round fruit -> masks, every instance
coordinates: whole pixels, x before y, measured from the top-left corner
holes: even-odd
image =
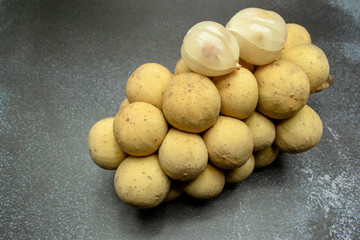
[[[153,105],[145,102],[135,102],[130,104],[118,112],[114,120],[113,130],[116,141],[117,141],[122,149],[127,153],[134,156],[144,156],[149,155],[157,151],[168,130],[168,125],[161,111]]]
[[[216,121],[220,111],[221,103],[220,95],[214,83],[208,78],[195,73],[185,73],[175,76],[165,89],[162,105],[163,112],[167,120],[171,125],[180,130],[189,132],[198,133],[204,131],[213,125]]]
[[[95,123],[92,127],[89,132],[88,139],[88,146],[90,153],[90,155],[95,164],[102,168],[111,170],[112,169],[116,169],[124,158],[126,158],[127,155],[116,141],[114,137],[113,131],[113,127],[114,117],[103,119]]]
[[[292,116],[298,112],[306,103],[310,94],[310,86],[308,78],[304,71],[300,69],[297,65],[291,62],[283,60],[279,60],[267,65],[259,67],[254,74],[257,80],[259,88],[259,97],[257,110],[266,116],[275,119],[284,119]]]
[[[225,169],[233,169],[241,166],[248,160],[252,153],[253,149],[253,140],[250,129],[247,126],[243,121],[230,117],[223,116],[219,116],[218,120],[215,125],[205,132],[203,138],[207,147],[209,155],[209,160],[216,166]]]
[[[114,183],[115,190],[119,198],[124,202],[132,206],[140,208],[151,208],[160,204],[165,198],[170,190],[171,182],[170,180],[160,167],[156,153],[145,157],[138,157],[130,156],[123,160],[123,161],[119,166],[115,174]]]
[[[200,135],[193,133],[185,132],[178,130],[172,127],[168,132],[163,141],[159,149],[158,156],[159,154],[159,160],[161,167],[168,176],[175,180],[183,181],[187,181],[195,178],[203,171],[206,166],[208,162],[208,153],[204,142]]]

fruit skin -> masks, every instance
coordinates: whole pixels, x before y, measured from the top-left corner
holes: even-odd
[[[181,182],[175,181],[176,180],[171,180],[171,184],[170,189],[164,200],[164,202],[167,202],[172,201],[180,197],[184,192],[184,191],[181,185]]]
[[[180,130],[195,133],[200,133],[211,127],[216,121],[220,111],[221,103],[220,95],[214,83],[207,77],[194,73],[182,73],[174,77],[170,83],[167,86],[164,93],[162,104],[162,110],[168,122],[174,127]]]
[[[227,183],[236,183],[240,182],[244,180],[250,176],[254,169],[255,162],[254,155],[251,155],[249,159],[241,166],[237,168],[225,171],[225,179]]]
[[[174,70],[174,75],[178,75],[182,73],[190,72],[194,72],[187,66],[182,58],[180,58],[177,63]]]
[[[163,141],[159,149],[158,153],[160,166],[169,177],[175,180],[182,181],[187,181],[193,179],[199,175],[205,168],[208,162],[208,154],[206,146],[203,140],[199,134],[185,132],[178,130],[172,127],[168,132]]]
[[[244,121],[245,123],[249,128],[252,134],[254,141],[254,151],[262,150],[263,149],[268,147],[274,142],[275,136],[275,128],[274,124],[271,120],[260,113],[256,112],[254,112],[251,116]]]
[[[115,190],[119,198],[125,203],[138,208],[151,208],[160,204],[165,198],[170,190],[171,182],[167,175],[162,170],[159,165],[158,158],[156,154],[142,157],[128,156],[119,166],[116,171],[114,179],[114,184]]]
[[[275,140],[276,144],[282,152],[293,153],[300,153],[309,150],[318,144],[321,139],[323,132],[323,125],[321,120],[318,114],[310,107],[306,105],[295,115],[291,118],[280,121],[276,124],[276,136]]]
[[[183,182],[182,185],[184,191],[188,196],[199,199],[208,199],[213,198],[220,194],[224,187],[225,183],[225,178],[223,170],[212,165],[208,164],[204,170],[199,176],[192,180],[187,182]]]
[[[272,144],[272,145],[266,148],[259,151],[254,152],[255,162],[255,168],[260,168],[265,167],[271,164],[277,157],[279,153],[279,148],[276,144]]]
[[[166,86],[170,81],[172,79],[173,75],[167,68],[157,63],[147,63],[138,67],[131,75],[128,79],[126,83],[126,94],[127,98],[130,103],[137,102],[146,102],[151,104],[155,106],[161,110],[162,95]]]
[[[204,141],[208,150],[209,155],[209,159],[212,164],[218,167],[225,169],[233,169],[241,166],[248,160],[252,153],[253,149],[253,139],[250,130],[244,122],[238,119],[230,117],[224,116],[219,116],[218,120],[215,125],[205,132],[203,136]]]
[[[298,24],[294,23],[288,23],[286,24],[287,28],[287,38],[285,42],[284,47],[282,51],[282,53],[286,52],[286,51],[295,46],[301,44],[310,44],[311,42],[311,37],[309,33],[306,29],[306,28]]]
[[[126,97],[121,103],[119,107],[119,110],[117,111],[120,111],[131,103],[129,101]]]
[[[232,73],[222,76],[212,78],[215,85],[219,91],[221,98],[221,108],[220,112],[221,114],[233,117],[240,119],[244,119],[250,116],[255,110],[257,105],[258,99],[258,85],[255,76],[247,69],[242,67],[238,70],[234,70]]]
[[[110,170],[116,169],[119,165],[123,159],[127,158],[127,155],[116,141],[113,132],[113,127],[114,117],[111,117],[100,120],[93,125],[89,132],[88,137],[88,146],[91,157],[95,164],[102,168]]]
[[[306,73],[295,64],[289,61],[283,60],[279,60],[267,65],[259,67],[254,74],[257,80],[259,88],[259,98],[257,108],[259,112],[270,118],[277,119],[283,119],[288,118],[296,114],[306,103],[310,94],[310,85]]]
[[[289,50],[282,54],[281,59],[293,62],[294,63],[305,72],[309,80],[310,84],[310,93],[315,92],[321,85],[325,83],[329,75],[330,69],[329,63],[327,58],[324,52],[317,46],[313,44],[301,44],[293,47],[289,49]]]
[[[123,150],[130,155],[137,156],[144,156],[149,155],[157,151],[168,130],[168,125],[161,111],[153,105],[145,102],[135,102],[130,104],[118,112],[114,119],[113,128],[115,139]]]

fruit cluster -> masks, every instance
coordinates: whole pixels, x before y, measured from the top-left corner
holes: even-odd
[[[192,27],[185,36],[181,52],[181,57],[175,67],[174,74],[165,67],[156,63],[146,63],[137,68],[126,81],[126,97],[122,103],[116,116],[103,119],[94,124],[89,133],[88,141],[91,158],[99,166],[105,169],[116,169],[114,184],[116,192],[120,199],[129,205],[140,208],[152,208],[164,201],[176,199],[184,192],[189,196],[199,199],[213,198],[219,194],[226,183],[238,183],[250,176],[254,169],[268,166],[276,159],[280,151],[288,153],[298,153],[306,151],[318,144],[322,136],[323,126],[319,116],[307,103],[310,94],[328,87],[332,83],[327,57],[320,48],[311,43],[311,36],[304,27],[293,23],[286,23],[277,13],[257,8],[248,8],[241,11],[234,16],[225,27],[220,24],[209,21],[199,23]]]

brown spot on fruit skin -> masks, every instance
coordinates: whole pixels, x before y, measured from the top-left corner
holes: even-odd
[[[334,80],[333,76],[329,74],[328,78],[326,80],[320,87],[315,90],[315,92],[319,92],[330,87],[332,84]]]

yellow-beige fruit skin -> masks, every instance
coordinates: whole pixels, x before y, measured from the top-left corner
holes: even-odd
[[[181,182],[180,182],[173,180],[171,182],[171,186],[169,191],[164,200],[164,202],[167,202],[172,201],[180,197],[184,192],[184,191],[181,185]]]
[[[146,102],[152,104],[161,110],[161,106],[163,93],[166,86],[170,81],[172,79],[173,75],[167,68],[157,63],[147,63],[138,67],[131,75],[128,79],[126,85],[126,95],[130,103],[137,102]]]
[[[300,69],[297,65],[289,61],[281,60],[277,60],[271,64],[259,67],[254,74],[257,80],[259,88],[259,98],[257,108],[258,111],[268,117],[275,119],[283,119],[288,118],[296,114],[306,103],[310,94],[310,86],[308,78],[304,71]]]
[[[220,112],[221,114],[233,117],[240,119],[244,119],[250,116],[255,110],[257,105],[258,99],[258,85],[255,76],[247,69],[242,67],[239,70],[235,70],[231,73],[223,76],[212,78],[215,85],[219,91],[221,98],[221,108]]]
[[[276,159],[279,153],[279,149],[277,145],[276,144],[272,144],[272,145],[266,148],[259,151],[255,151],[254,153],[255,159],[255,168],[260,168],[268,166]]]
[[[273,122],[271,120],[260,113],[256,112],[254,112],[250,117],[243,121],[245,122],[245,123],[249,128],[252,134],[254,141],[254,151],[257,151],[266,148],[271,145],[274,141],[275,137],[275,126]]]
[[[130,104],[116,114],[114,121],[113,129],[115,138],[123,150],[130,155],[137,156],[144,156],[149,155],[157,151],[168,130],[168,125],[165,118],[160,110],[151,104],[143,102],[135,102]]]
[[[110,117],[101,120],[95,123],[90,130],[88,136],[88,146],[90,153],[90,155],[95,164],[102,168],[110,170],[116,169],[124,158],[125,159],[128,155],[124,152],[116,141],[113,134],[113,127],[114,117]]]
[[[276,124],[276,136],[275,141],[280,150],[280,151],[290,153],[299,153],[304,152],[312,148],[318,144],[321,139],[323,132],[323,125],[321,120],[318,114],[310,107],[307,105],[294,116],[288,119],[283,120]]]
[[[321,85],[325,83],[328,77],[330,71],[330,67],[327,58],[325,54],[320,48],[313,44],[301,44],[293,47],[289,49],[289,50],[282,54],[281,59],[290,61],[294,63],[306,73],[310,83],[310,92],[312,93],[316,91]]]
[[[183,59],[181,58],[180,58],[177,63],[174,70],[174,75],[178,75],[182,73],[193,72],[185,63]]]
[[[169,191],[172,182],[162,170],[158,162],[158,158],[156,154],[151,155],[142,157],[128,156],[119,166],[116,171],[114,179],[114,184],[115,190],[119,198],[125,203],[138,208],[151,208],[156,206],[163,202]]]
[[[183,182],[183,188],[185,193],[189,196],[198,199],[208,199],[213,198],[220,194],[223,189],[225,184],[225,180],[224,171],[221,169],[211,165],[212,164],[208,164],[202,173],[196,178],[192,180],[187,182]]]
[[[310,44],[311,42],[311,37],[309,33],[306,29],[306,28],[298,24],[294,23],[287,23],[287,38],[284,44],[284,49],[283,47],[282,53],[286,52],[288,50],[293,47],[297,45],[304,44]]]
[[[253,139],[250,130],[244,122],[238,119],[230,117],[224,116],[219,116],[218,120],[215,125],[205,132],[203,136],[204,141],[208,150],[209,155],[209,159],[212,164],[223,169],[233,169],[241,166],[248,160],[251,155],[253,151]]]
[[[119,110],[117,111],[120,111],[130,104],[128,99],[126,97],[121,103],[119,107]]]
[[[163,141],[159,149],[158,153],[160,166],[169,177],[175,180],[182,181],[187,181],[193,179],[199,175],[205,168],[208,162],[208,154],[206,146],[203,140],[199,134],[191,133],[171,128],[168,132]]]
[[[214,83],[207,77],[194,73],[184,73],[173,77],[172,81],[167,86],[164,93],[162,105],[162,110],[167,120],[171,125],[180,130],[189,132],[198,133],[202,132],[211,127],[216,121],[220,111],[221,103],[220,95]]]
[[[240,182],[244,180],[250,176],[254,169],[255,163],[254,155],[251,155],[249,159],[241,166],[237,168],[229,170],[225,170],[225,181],[228,183],[236,183]]]

